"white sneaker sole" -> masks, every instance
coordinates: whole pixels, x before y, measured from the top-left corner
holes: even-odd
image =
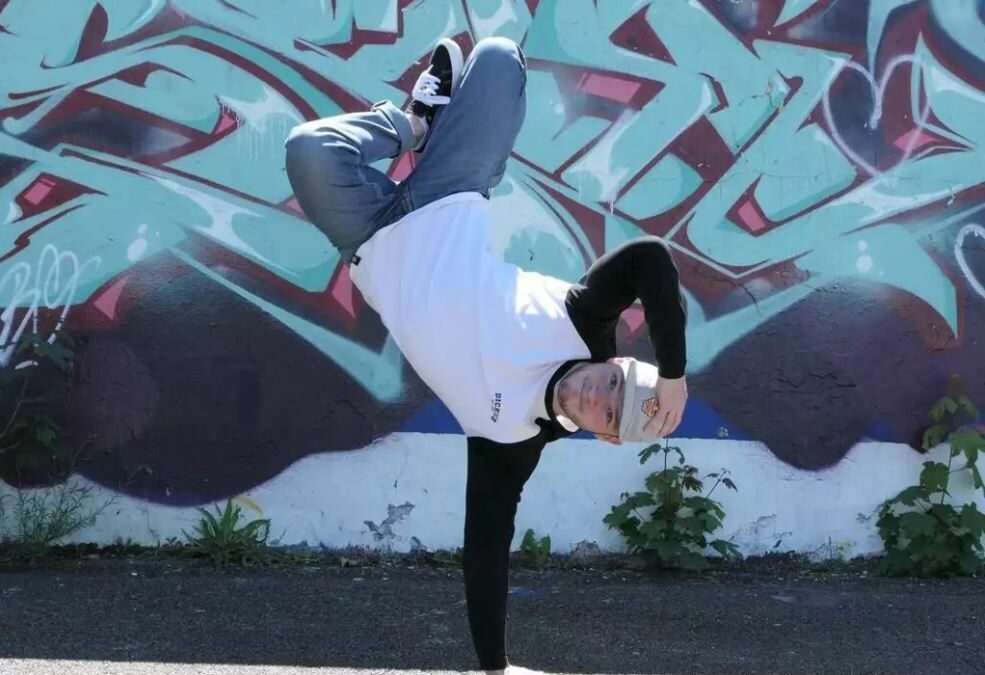
[[[464,65],[464,58],[462,50],[456,42],[449,38],[442,38],[435,47],[444,46],[448,52],[450,57],[452,69],[452,83],[451,90],[453,94],[459,83]]]

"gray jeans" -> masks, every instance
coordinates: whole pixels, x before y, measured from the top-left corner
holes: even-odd
[[[351,262],[358,247],[378,231],[412,211],[456,192],[477,192],[488,198],[491,191],[500,181],[525,115],[526,65],[524,55],[516,42],[495,36],[478,42],[465,63],[461,80],[448,105],[440,109],[429,132],[427,145],[409,176],[399,183],[369,165],[382,159],[393,158],[415,146],[410,122],[392,102],[376,103],[370,111],[345,114],[307,122],[294,128],[286,141],[286,171],[296,198],[307,217],[324,233],[341,254],[343,264]]]

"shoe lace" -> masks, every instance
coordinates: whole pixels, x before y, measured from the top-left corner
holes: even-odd
[[[430,97],[437,95],[438,89],[440,85],[440,78],[425,71],[419,78],[415,89],[415,93]]]

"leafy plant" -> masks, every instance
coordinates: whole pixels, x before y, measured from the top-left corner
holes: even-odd
[[[201,518],[195,528],[196,537],[182,531],[188,541],[188,551],[190,555],[210,558],[217,568],[223,568],[234,562],[246,565],[265,561],[268,556],[267,546],[270,524],[269,519],[255,519],[239,526],[243,510],[229,499],[223,511],[216,505],[214,515],[206,509],[198,508]]]
[[[533,530],[528,528],[521,543],[521,553],[531,562],[537,565],[541,565],[547,561],[550,557],[551,551],[551,540],[548,535],[538,539]]]
[[[645,480],[645,491],[621,494],[622,502],[612,508],[602,521],[611,529],[617,530],[625,539],[631,551],[653,559],[662,566],[698,570],[704,569],[708,564],[705,552],[709,546],[726,559],[739,559],[741,555],[733,544],[720,538],[709,541],[709,536],[721,527],[725,514],[721,504],[710,497],[719,485],[737,490],[726,469],[705,475],[705,479],[715,479],[714,485],[703,496],[704,483],[698,476],[698,468],[685,463],[685,458],[680,448],[668,444],[663,447],[656,444],[644,448],[639,454],[641,465],[658,453],[663,453],[663,469],[652,473]],[[675,451],[679,459],[676,465],[669,465],[668,458]]]
[[[0,475],[13,489],[0,496],[0,540],[9,556],[33,561],[45,554],[48,549],[80,529],[92,524],[96,517],[114,501],[109,498],[98,505],[94,500],[95,485],[70,479],[82,448],[72,448],[65,441],[63,430],[56,417],[71,383],[75,341],[69,333],[59,330],[45,337],[35,333],[25,333],[0,351]]]
[[[17,478],[15,487],[46,485],[69,476],[76,453],[64,443],[63,429],[56,418],[56,412],[70,386],[75,343],[70,334],[64,331],[57,331],[46,339],[35,333],[26,333],[0,353],[3,365],[0,369],[0,467],[4,476]]]
[[[948,463],[925,461],[917,484],[909,486],[880,505],[877,528],[887,554],[880,560],[879,568],[884,574],[928,576],[968,575],[983,571],[983,537],[985,533],[985,514],[979,511],[975,502],[954,505],[951,490],[951,478],[956,474],[969,474],[975,489],[985,493],[985,486],[977,463],[980,453],[985,452],[985,437],[974,425],[980,418],[979,411],[963,393],[960,377],[951,377],[949,393],[938,400],[928,414],[933,422],[924,433],[922,447],[928,451],[945,442],[949,445]],[[961,466],[954,467],[955,460],[961,461]]]

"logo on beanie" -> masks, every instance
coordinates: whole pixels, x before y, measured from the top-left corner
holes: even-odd
[[[660,407],[658,400],[654,397],[652,397],[643,401],[641,409],[643,413],[649,417],[652,417],[659,411]]]

